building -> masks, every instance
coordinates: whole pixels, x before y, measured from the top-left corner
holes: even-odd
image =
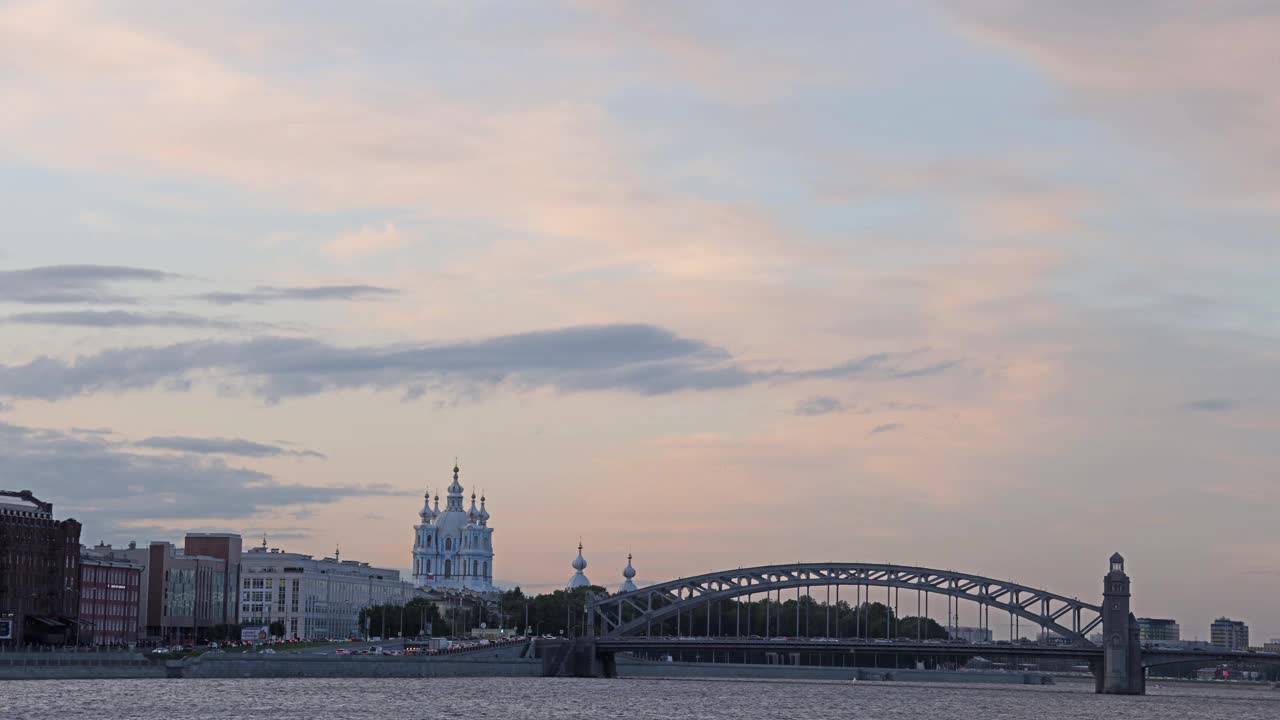
[[[73,519],[57,520],[53,517],[53,505],[36,498],[30,490],[14,491],[0,490],[0,644],[42,643],[55,644],[78,641],[79,570],[81,525]]]
[[[428,492],[420,515],[421,523],[415,526],[415,541],[412,553],[413,581],[418,587],[493,592],[494,553],[492,540],[493,530],[488,524],[490,516],[486,509],[483,495],[477,508],[475,491],[471,495],[470,509],[463,509],[463,487],[459,481],[459,469],[455,463],[452,484],[448,487],[446,506],[441,512],[437,493],[433,509]]]
[[[81,627],[81,642],[93,645],[128,645],[137,643],[140,638],[141,600],[143,595],[142,578],[145,569],[142,565],[111,557],[112,546],[101,544],[93,549],[80,548],[80,585],[79,616]]]
[[[1280,652],[1280,639],[1272,639],[1263,644],[1263,650],[1274,652]]]
[[[184,547],[180,549],[167,542],[153,541],[143,548],[131,541],[127,548],[114,548],[109,545],[98,545],[91,553],[106,560],[140,565],[138,613],[138,639],[156,643],[185,644],[209,640],[219,628],[238,624],[238,589],[242,538],[236,533],[189,533],[184,540]]]
[[[237,621],[236,615],[227,611],[225,592],[228,562],[224,558],[192,554],[174,547],[171,543],[152,541],[147,548],[148,596],[145,626],[147,637],[158,641],[185,645],[207,640],[217,626],[234,625]]]
[[[242,554],[242,539],[239,534],[229,533],[188,533],[184,540],[184,554],[198,556],[216,558],[224,562],[222,574],[224,581],[223,586],[217,589],[218,598],[214,602],[221,601],[221,609],[214,608],[213,612],[226,619],[226,624],[236,624],[238,620],[239,603],[237,590],[240,584],[240,566]]]
[[[370,634],[360,627],[359,616],[362,609],[389,603],[403,605],[415,597],[417,591],[414,584],[402,581],[398,570],[372,567],[367,563],[341,559],[338,550],[332,558],[315,559],[312,555],[285,552],[277,548],[268,548],[264,539],[263,544],[243,554],[240,567],[239,610],[242,625],[268,626],[279,621],[284,627],[286,637],[314,640],[379,634],[377,628],[370,628]]]
[[[1245,623],[1224,617],[1220,617],[1212,623],[1211,628],[1210,638],[1213,645],[1230,649],[1241,649],[1249,647],[1249,634],[1248,627]]]
[[[952,628],[951,637],[957,639],[970,643],[988,643],[992,641],[993,637],[993,631],[989,628],[966,626],[958,626]]]
[[[585,576],[584,571],[587,566],[587,562],[582,555],[583,547],[581,540],[578,545],[578,556],[571,564],[576,573],[567,582],[566,589],[571,590],[579,588],[590,587],[590,580]]]
[[[627,565],[623,571],[624,582],[620,586],[618,592],[623,593],[635,591],[637,587],[633,581],[636,573],[632,565],[632,555],[629,553],[627,557]]]
[[[1181,643],[1179,625],[1175,620],[1154,618],[1137,618],[1140,632],[1140,638],[1143,643]]]

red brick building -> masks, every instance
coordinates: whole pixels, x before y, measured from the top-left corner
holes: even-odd
[[[36,499],[30,490],[14,491],[0,490],[0,644],[58,644],[78,641],[77,622],[79,598],[80,523],[72,519],[59,521],[53,518],[53,505]]]
[[[139,640],[143,566],[110,557],[111,546],[100,545],[92,550],[82,549],[80,563],[80,593],[79,616],[81,628],[81,642],[96,645],[125,645],[135,643]]]

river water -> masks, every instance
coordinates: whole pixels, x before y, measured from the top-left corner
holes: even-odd
[[[232,720],[415,720],[421,718],[704,718],[710,720],[746,720],[750,718],[834,718],[861,720],[977,718],[983,720],[1082,720],[1122,718],[1129,720],[1275,720],[1280,717],[1280,691],[1180,685],[1154,687],[1146,697],[1097,696],[1089,684],[1066,683],[1050,687],[944,684],[670,680],[627,679],[609,680],[469,678],[462,679],[314,680],[188,680],[0,681],[0,717],[4,720],[170,720],[182,718]]]

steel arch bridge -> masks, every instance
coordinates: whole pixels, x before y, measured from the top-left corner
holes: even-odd
[[[698,575],[609,596],[598,595],[588,599],[586,632],[597,637],[614,639],[647,633],[654,624],[708,606],[713,602],[769,593],[787,589],[850,586],[894,589],[940,595],[977,604],[981,608],[995,609],[1028,621],[1045,630],[1054,632],[1079,646],[1093,646],[1086,636],[1102,624],[1102,607],[1054,593],[1006,581],[956,571],[886,564],[842,563],[801,563],[752,567]]]

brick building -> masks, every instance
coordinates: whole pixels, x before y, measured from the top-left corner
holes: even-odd
[[[73,519],[57,520],[53,518],[53,504],[38,500],[30,490],[14,491],[0,490],[0,644],[58,644],[78,641],[77,621],[79,598],[80,523]]]
[[[140,628],[143,566],[111,557],[111,546],[101,544],[93,549],[82,549],[80,563],[80,595],[79,614],[82,642],[95,645],[126,645],[138,642]]]

